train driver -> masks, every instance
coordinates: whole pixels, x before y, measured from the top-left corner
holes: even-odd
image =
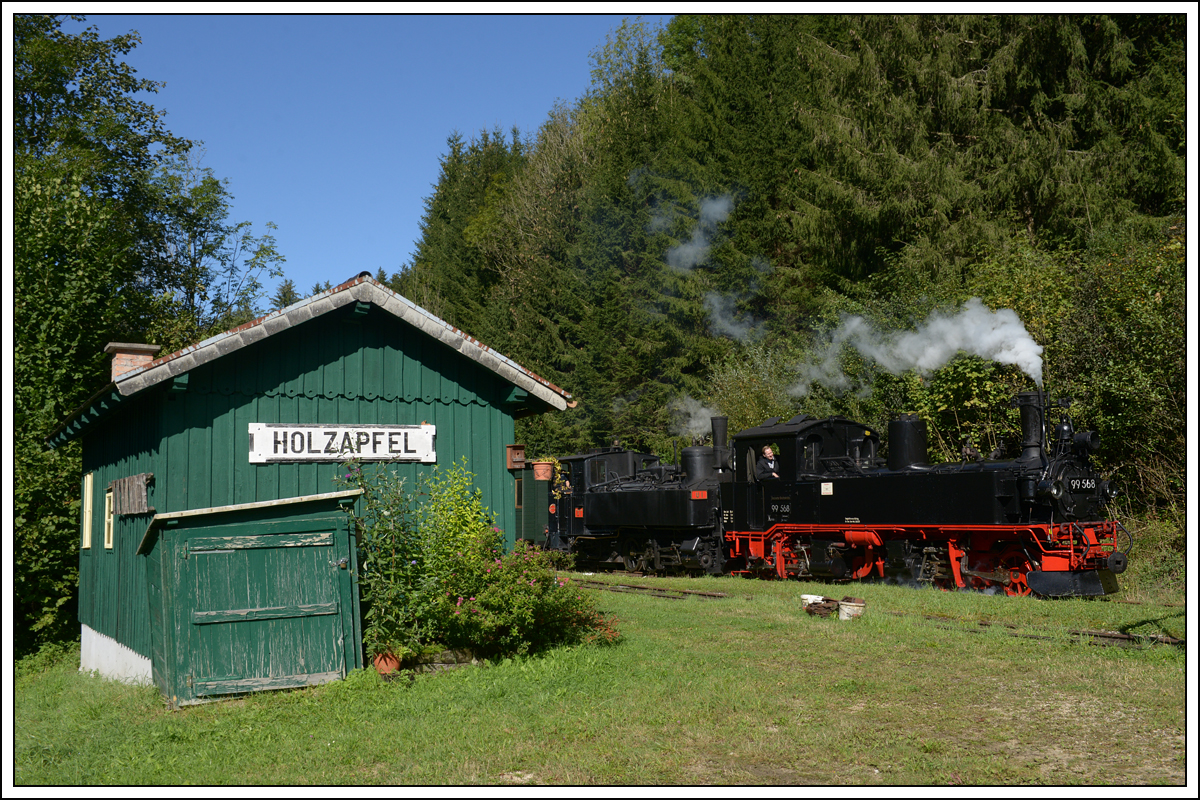
[[[759,480],[771,480],[779,478],[778,472],[779,466],[771,446],[768,445],[763,447],[761,456],[756,463],[756,470],[755,477]]]

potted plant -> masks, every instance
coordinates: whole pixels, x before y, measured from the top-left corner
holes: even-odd
[[[554,457],[535,459],[532,463],[533,466],[534,480],[543,481],[548,481],[552,480],[555,474],[558,463]]]
[[[363,640],[367,656],[381,675],[386,675],[398,669],[402,661],[411,653],[403,635],[404,604],[403,587],[377,580],[360,581],[360,586],[365,583],[370,585],[362,587],[365,595],[369,592],[370,603],[364,616]]]
[[[562,495],[570,490],[563,474],[563,465],[555,456],[544,456],[533,460],[534,480],[551,481],[550,492],[555,499],[561,499]]]

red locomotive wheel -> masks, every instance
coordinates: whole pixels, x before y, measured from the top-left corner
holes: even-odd
[[[1000,559],[1001,568],[1009,571],[1009,582],[1004,588],[1007,595],[1012,596],[1028,596],[1033,593],[1027,582],[1026,576],[1033,568],[1023,551],[1019,549],[1010,549],[1003,554]]]
[[[1010,582],[1006,589],[1006,593],[1010,596],[1028,596],[1032,594],[1032,590],[1028,585],[1026,579],[1026,573],[1014,569],[1010,574]]]

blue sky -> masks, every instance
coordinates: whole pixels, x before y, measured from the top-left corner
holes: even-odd
[[[570,103],[589,89],[589,56],[623,20],[621,15],[408,16],[203,16],[147,15],[89,15],[83,25],[67,21],[63,29],[73,33],[92,24],[105,39],[136,29],[143,42],[123,59],[142,77],[167,83],[158,93],[144,98],[168,114],[164,123],[174,134],[205,143],[204,165],[228,181],[234,198],[233,221],[250,220],[259,234],[269,220],[277,224],[277,246],[287,259],[284,269],[304,297],[317,282],[341,283],[364,270],[394,272],[412,257],[426,198],[431,196],[448,136],[456,130],[468,139],[485,129],[517,127],[533,136],[558,99]],[[647,22],[670,19],[647,15]],[[268,281],[268,295],[278,281]]]

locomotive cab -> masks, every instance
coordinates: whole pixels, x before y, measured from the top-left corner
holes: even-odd
[[[879,467],[879,436],[871,427],[840,417],[813,420],[803,413],[782,424],[775,417],[737,434],[734,445],[735,457],[732,522],[736,527],[763,531],[777,523],[816,522],[818,479],[826,481],[832,476],[862,475],[864,471]],[[759,480],[756,475],[756,464],[765,446],[771,446],[779,463],[779,479]]]

